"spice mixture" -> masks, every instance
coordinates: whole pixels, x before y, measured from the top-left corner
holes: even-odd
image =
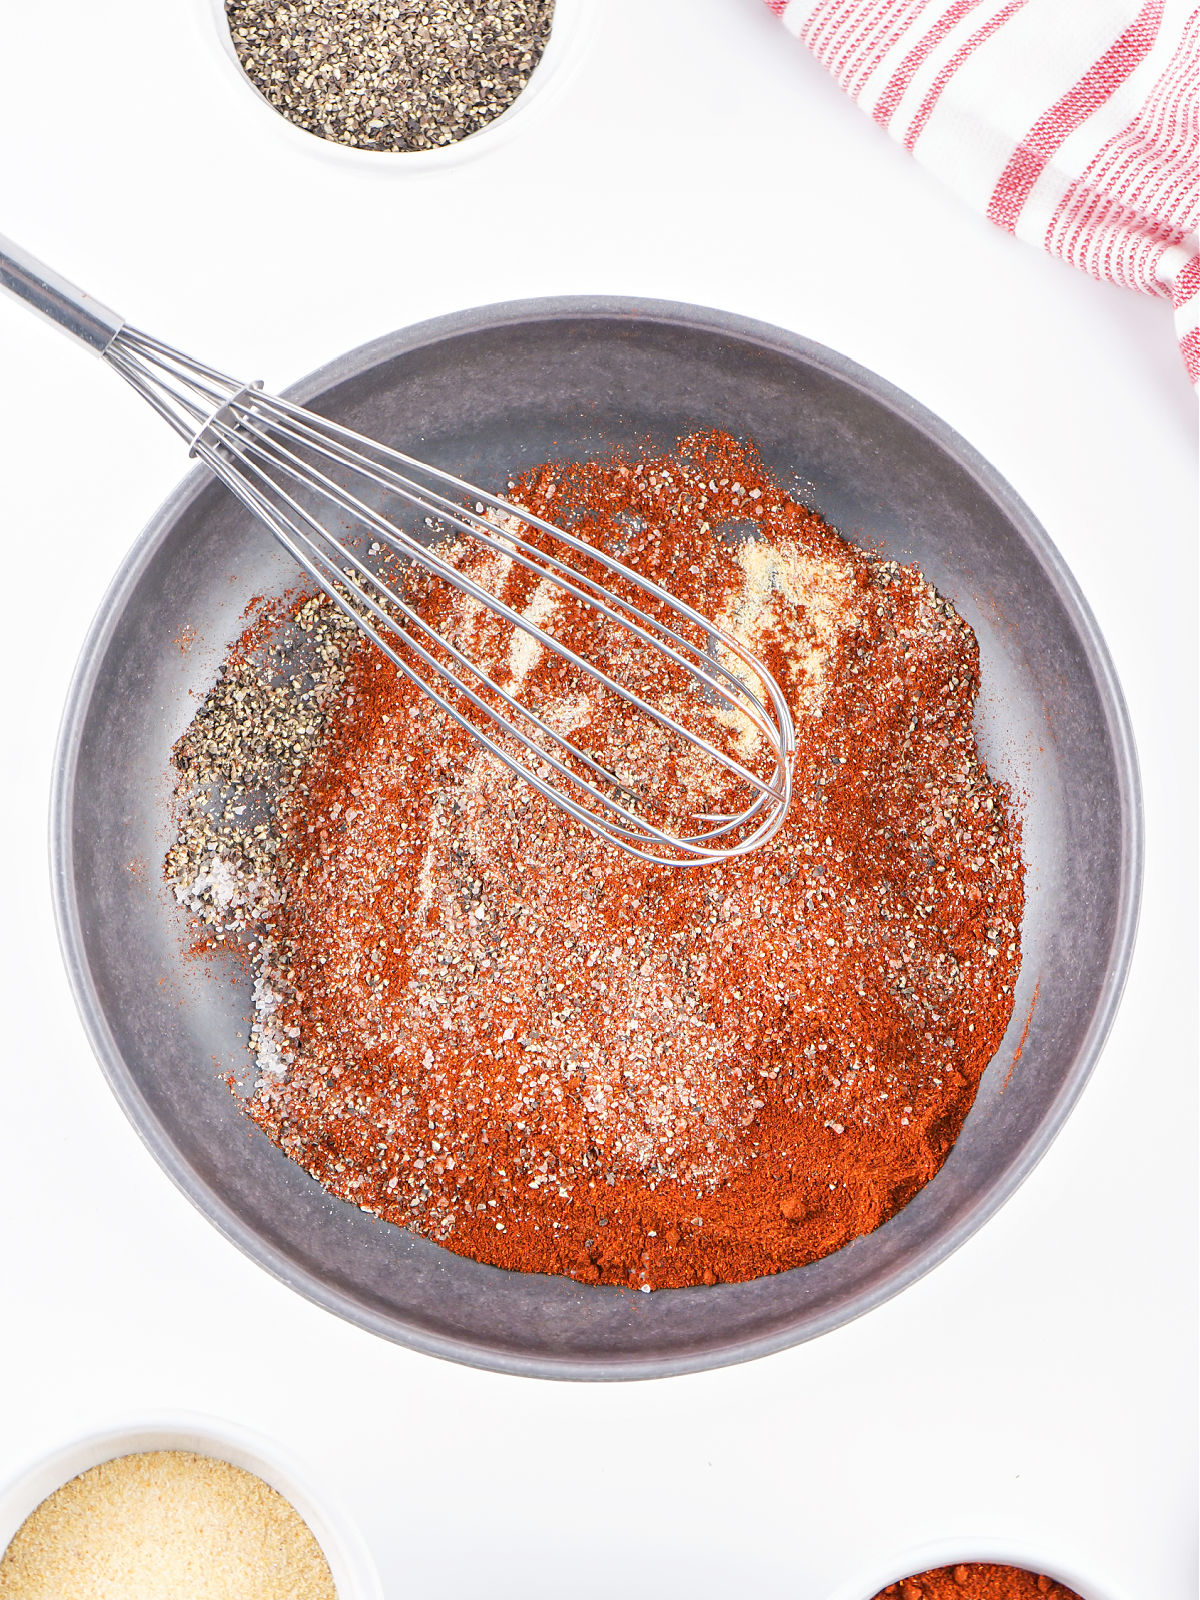
[[[257,1080],[246,1106],[259,1127],[334,1194],[483,1262],[647,1289],[750,1278],[812,1261],[879,1226],[931,1179],[945,1159],[1009,1023],[1020,956],[1023,872],[1011,796],[987,771],[972,733],[980,670],[974,633],[917,571],[857,550],[777,485],[752,450],[721,434],[696,435],[662,458],[544,466],[509,487],[518,503],[612,551],[742,638],[778,678],[797,721],[795,798],[783,829],[759,851],[720,865],[684,870],[640,863],[599,842],[481,751],[322,600],[303,600],[284,618],[262,607],[176,751],[183,814],[166,870],[208,947],[236,942],[255,970]],[[408,594],[432,624],[609,764],[644,771],[638,733],[533,643],[456,594],[413,575]],[[508,558],[448,544],[442,551],[571,646],[587,647],[586,625]],[[726,730],[753,755],[750,723]]]
[[[1055,1579],[1007,1565],[973,1562],[930,1570],[890,1585],[875,1596],[873,1600],[1080,1600],[1080,1596]]]
[[[0,1598],[10,1600],[240,1600],[338,1600],[329,1566],[313,1535],[292,1504],[256,1476],[224,1461],[183,1451],[154,1451],[116,1458],[84,1472],[48,1496],[23,1523],[0,1560]]]
[[[526,85],[544,50],[553,18],[554,0],[225,0],[233,45],[248,76],[265,98],[292,123],[329,140],[369,150],[408,151],[429,149],[460,141],[488,124],[511,104]]]

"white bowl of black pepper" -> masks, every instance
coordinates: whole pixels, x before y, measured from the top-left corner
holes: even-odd
[[[366,13],[339,0],[299,0],[285,7],[258,0],[203,0],[219,57],[262,112],[262,125],[297,148],[366,170],[388,172],[436,169],[488,153],[521,130],[560,92],[579,60],[597,15],[585,0],[508,0],[484,7],[472,0],[433,0],[420,8],[385,2]]]
[[[315,1494],[304,1471],[271,1442],[226,1421],[180,1413],[156,1414],[91,1432],[41,1457],[0,1490],[0,1592],[9,1600],[94,1600],[98,1594],[120,1593],[124,1600],[197,1600],[243,1592],[274,1600],[383,1600],[379,1577],[358,1531],[325,1493]]]

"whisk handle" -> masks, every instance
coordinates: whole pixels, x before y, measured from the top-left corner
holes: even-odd
[[[18,298],[101,355],[124,325],[125,320],[63,278],[12,241],[0,234],[0,285]]]

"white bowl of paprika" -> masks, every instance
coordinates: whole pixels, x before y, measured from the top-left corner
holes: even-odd
[[[871,1564],[835,1590],[828,1600],[944,1600],[975,1600],[979,1593],[1008,1595],[1008,1589],[980,1589],[979,1566],[1016,1569],[1008,1574],[1014,1600],[1024,1600],[1027,1591],[1032,1600],[1130,1600],[1130,1591],[1099,1571],[1097,1562],[1077,1553],[1069,1539],[1027,1540],[1023,1537],[964,1534],[921,1543]],[[1000,1573],[989,1574],[994,1584]]]

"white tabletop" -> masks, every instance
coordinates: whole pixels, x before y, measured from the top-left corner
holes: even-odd
[[[228,1415],[293,1449],[356,1511],[392,1597],[731,1596],[819,1600],[890,1552],[945,1535],[981,1533],[1067,1553],[1104,1588],[1145,1600],[1194,1600],[1195,988],[1195,413],[1164,305],[1096,283],[994,229],[945,192],[840,94],[758,0],[583,0],[603,14],[571,88],[500,149],[438,172],[381,177],[331,162],[276,134],[215,53],[205,0],[59,0],[53,7],[5,1],[0,146],[7,152],[1,227],[165,339],[279,387],[342,351],[407,322],[473,304],[551,293],[634,294],[720,306],[803,332],[877,371],[947,419],[1010,479],[1069,561],[1106,634],[1131,708],[1145,783],[1147,866],[1139,943],[1124,1004],[1091,1084],[1054,1147],[1014,1199],[946,1264],[879,1310],[815,1342],[749,1365],[663,1382],[591,1387],[493,1376],[407,1353],[311,1307],[231,1248],[160,1172],[108,1092],[75,1015],[55,941],[43,843],[53,740],[77,647],[121,554],[184,469],[179,444],[99,365],[15,307],[0,303],[0,528],[23,587],[2,628],[6,906],[0,932],[3,1078],[0,1240],[0,1473],[94,1423],[160,1406]]]

